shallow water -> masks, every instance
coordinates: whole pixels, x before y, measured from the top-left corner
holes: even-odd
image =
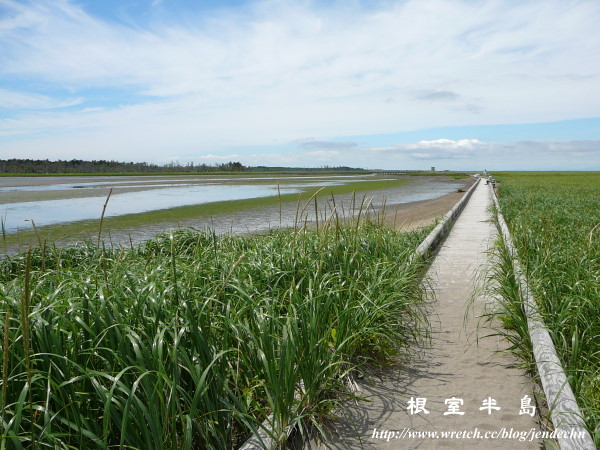
[[[188,179],[174,183],[175,179],[154,179],[150,185],[147,180],[140,181],[122,180],[81,183],[64,183],[1,187],[0,192],[61,191],[79,189],[96,190],[91,196],[52,200],[28,201],[0,204],[0,218],[2,219],[4,232],[11,233],[23,228],[30,228],[33,220],[36,226],[41,226],[100,218],[110,188],[114,188],[104,216],[108,217],[185,206],[271,196],[298,193],[307,188],[342,184],[345,180],[315,180],[319,177],[304,177],[300,178],[286,177],[270,177],[268,178],[237,178],[233,184],[232,178]],[[256,180],[266,180],[279,182],[274,184],[248,184]],[[120,192],[118,187],[134,186],[136,190],[132,192]],[[360,181],[355,178],[350,181]]]
[[[277,188],[250,185],[244,186],[191,185],[180,187],[170,187],[112,195],[106,208],[105,217],[144,212],[162,209],[213,202],[238,200],[277,195]],[[106,196],[30,202],[13,203],[0,206],[0,216],[4,218],[4,228],[7,233],[13,232],[30,225],[32,219],[37,226],[42,226],[81,220],[95,219],[101,216]],[[299,189],[281,188],[282,194],[299,192]]]
[[[456,191],[467,186],[468,181],[441,181],[420,178],[396,188],[374,191],[369,193],[337,195],[334,200],[330,198],[319,198],[315,214],[314,202],[302,203],[288,203],[230,213],[167,224],[154,225],[124,231],[110,236],[109,241],[114,244],[128,245],[142,242],[162,232],[179,227],[189,227],[202,230],[210,230],[218,234],[247,234],[268,231],[272,229],[301,226],[306,223],[315,224],[317,219],[321,225],[331,218],[334,209],[340,219],[347,219],[368,212],[380,213],[383,208],[393,215],[394,205],[437,198]]]
[[[129,176],[118,177],[97,177],[93,176],[87,177],[16,177],[0,178],[0,192],[68,191],[74,189],[92,190],[112,188],[116,189],[128,187],[147,188],[207,184],[224,184],[229,183],[242,184],[260,181],[273,181],[280,184],[287,184],[307,180],[311,182],[315,180],[327,181],[333,179],[341,183],[345,181],[360,181],[356,175],[333,175],[329,176],[243,176],[204,177],[184,176],[169,178],[150,176],[146,176],[136,180]],[[361,179],[370,175],[360,175]]]
[[[0,180],[0,218],[7,234],[23,229],[32,229],[31,219],[39,226],[64,223],[88,219],[99,219],[109,190],[114,188],[106,211],[106,217],[213,202],[237,200],[277,195],[279,190],[280,194],[298,193],[304,189],[317,186],[327,186],[374,179],[363,176],[326,176],[220,177],[203,178],[193,177],[145,177],[141,180],[128,177],[65,177],[57,178]],[[234,213],[142,226],[114,232],[107,230],[106,239],[115,244],[127,244],[141,242],[169,229],[181,226],[212,230],[219,234],[230,233],[236,234],[262,232],[273,228],[294,226],[318,220],[321,224],[329,218],[335,209],[340,218],[348,218],[359,213],[362,203],[362,212],[380,210],[386,204],[388,212],[393,210],[393,205],[437,198],[465,187],[469,183],[462,180],[451,180],[429,177],[410,177],[409,182],[398,187],[358,194],[353,198],[352,194],[336,195],[335,199],[319,198],[316,214],[313,201],[306,205],[293,202],[245,210]],[[60,199],[39,201],[35,198],[39,191],[57,191]],[[20,202],[2,203],[3,193],[19,192]],[[6,195],[4,201],[11,201]]]

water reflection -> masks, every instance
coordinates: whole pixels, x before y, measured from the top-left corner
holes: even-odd
[[[240,200],[277,195],[277,186],[243,185],[197,184],[123,193],[112,195],[105,213],[106,217],[163,209],[214,202]],[[78,198],[32,202],[11,203],[0,206],[0,215],[3,219],[5,231],[9,233],[25,227],[30,227],[30,220],[34,220],[36,226],[42,226],[74,221],[100,218],[103,206],[106,200],[106,196]],[[300,185],[280,188],[281,195],[300,192]],[[303,184],[303,188],[311,184]]]
[[[129,177],[114,177],[109,180],[103,179],[91,182],[78,178],[81,182],[56,183],[58,178],[46,177],[35,178],[36,183],[30,185],[26,184],[15,186],[0,186],[0,192],[65,191],[75,189],[88,189],[92,190],[114,188],[147,188],[200,185],[207,184],[217,184],[221,185],[229,183],[241,184],[260,181],[273,181],[282,184],[313,182],[320,179],[319,185],[326,185],[332,180],[337,180],[335,184],[340,184],[347,181],[366,181],[362,179],[357,179],[355,175],[333,175],[328,177],[318,176],[271,176],[251,177],[247,176],[225,177],[188,177],[176,179],[172,178],[144,177],[140,180],[133,180]],[[370,175],[362,175],[361,178],[373,177]],[[86,180],[93,179],[96,177],[86,177]]]
[[[95,179],[79,177],[37,180],[37,185],[28,185],[28,180],[20,180],[21,185],[0,187],[0,191],[89,190],[88,197],[0,204],[0,215],[6,234],[22,229],[31,228],[31,219],[39,226],[100,218],[109,188],[115,188],[106,211],[106,217],[215,202],[238,200],[278,195],[278,186],[281,194],[299,193],[306,188],[337,185],[349,182],[368,181],[364,176],[275,176],[271,177],[221,177],[201,178],[191,177],[179,178],[151,177],[135,180],[128,178]],[[171,225],[179,225],[213,229],[218,232],[230,232],[239,233],[259,231],[280,226],[293,226],[296,219],[297,205],[292,203],[222,215],[217,218],[198,218]],[[380,208],[383,204],[392,205],[436,198],[465,186],[463,181],[440,181],[416,177],[404,186],[369,193],[368,198],[373,208]],[[364,194],[358,194],[355,206],[352,202],[352,195],[339,195],[335,199],[338,212],[350,216],[360,205]],[[126,237],[135,241],[143,240],[164,229],[168,224],[162,224],[155,227],[146,226],[142,229],[127,230]],[[320,199],[320,213],[324,215],[330,214],[332,206],[329,199]],[[313,204],[308,204],[302,220],[313,220],[315,216]],[[120,188],[137,189],[126,193]],[[256,183],[257,179],[266,183]]]
[[[318,198],[316,213],[312,201],[298,204],[293,202],[252,209],[210,217],[202,217],[171,224],[146,225],[142,228],[131,229],[111,235],[112,244],[128,245],[142,242],[166,230],[180,226],[211,230],[218,234],[240,234],[262,232],[277,228],[301,226],[306,222],[314,223],[316,217],[321,224],[330,218],[334,208],[340,218],[356,217],[363,205],[363,212],[378,211],[385,205],[392,218],[394,213],[394,205],[437,198],[467,186],[462,181],[448,182],[438,182],[431,180],[420,180],[392,189],[378,190],[367,193],[338,195],[333,199],[325,197]]]

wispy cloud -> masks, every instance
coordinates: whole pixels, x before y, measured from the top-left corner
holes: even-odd
[[[288,143],[298,136],[316,136],[299,147],[305,150],[343,150],[338,159],[359,148],[352,137],[453,125],[538,122],[600,116],[600,61],[593,57],[600,53],[600,4],[595,0],[534,0],[514,3],[508,0],[466,1],[418,0],[382,2],[376,8],[370,3],[266,0],[253,2],[244,8],[203,15],[192,9],[169,15],[156,14],[144,23],[129,24],[92,15],[74,0],[0,0],[0,78],[3,84],[0,100],[10,112],[0,116],[0,136],[3,140],[3,151],[15,156],[35,150],[41,158],[57,152],[74,157],[104,158],[109,150],[120,159],[157,160],[166,154],[231,155],[233,146]],[[457,158],[471,150],[436,146]],[[414,149],[425,160],[434,150]],[[78,112],[60,107],[80,103]],[[167,11],[166,2],[154,9]]]
[[[84,98],[74,98],[68,99],[54,98],[50,96],[10,90],[0,88],[0,108],[16,110],[31,109],[52,109],[61,108],[78,105],[84,102]]]
[[[382,152],[400,154],[421,160],[450,159],[463,159],[472,157],[482,152],[488,151],[492,144],[483,142],[477,139],[463,139],[459,140],[443,139],[425,140],[416,143],[404,144],[400,144],[392,146],[371,148],[370,151],[376,153]]]
[[[570,141],[544,140],[532,140],[520,142],[516,144],[521,151],[526,152],[534,152],[544,154],[551,156],[558,154],[566,156],[581,156],[590,157],[589,163],[598,162],[600,159],[600,140]]]
[[[356,147],[358,144],[354,142],[350,142],[324,141],[313,139],[298,140],[300,147],[307,149],[317,148],[322,149],[346,149]]]
[[[443,90],[429,90],[427,91],[421,91],[414,96],[415,100],[430,101],[454,101],[459,99],[461,97],[456,93],[451,91]]]
[[[462,139],[458,140],[444,139],[436,139],[383,147],[374,147],[367,150],[373,154],[382,155],[388,160],[396,158],[408,162],[412,159],[426,161],[433,163],[437,161],[456,160],[456,167],[468,165],[476,162],[483,166],[487,162],[500,162],[504,160],[508,167],[516,168],[526,166],[530,167],[538,163],[538,167],[559,164],[564,164],[563,168],[574,168],[578,167],[598,170],[600,166],[600,140],[575,141],[538,140],[522,141],[514,143],[498,142],[487,142],[476,139]],[[562,168],[557,165],[554,169]],[[539,160],[546,157],[545,161]]]
[[[342,151],[325,151],[305,153],[300,152],[276,156],[280,164],[300,165],[304,162],[317,160],[321,164],[372,168],[427,169],[433,165],[441,169],[469,170],[488,168],[522,170],[566,170],[575,169],[600,170],[600,140],[589,140],[585,141],[569,140],[560,141],[550,140],[521,141],[513,143],[499,142],[488,142],[477,139],[437,139],[379,147],[346,149]],[[250,158],[243,161],[264,163],[276,157],[272,154],[254,153]]]

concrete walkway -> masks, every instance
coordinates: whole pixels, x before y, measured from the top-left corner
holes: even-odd
[[[494,332],[479,320],[484,309],[486,300],[483,295],[478,295],[478,280],[488,262],[488,250],[495,238],[495,227],[489,221],[487,209],[490,203],[488,186],[480,182],[426,274],[433,284],[435,299],[431,300],[430,315],[432,339],[431,348],[423,349],[415,360],[398,365],[386,371],[371,385],[363,384],[361,395],[370,401],[350,405],[343,413],[346,417],[332,425],[333,435],[329,444],[307,443],[305,449],[329,448],[344,449],[464,448],[540,448],[541,439],[530,440],[531,433],[540,431],[533,416],[519,413],[528,411],[527,402],[522,406],[522,399],[526,396],[533,400],[533,385],[517,366],[518,360],[510,354],[496,352],[507,347],[506,342],[496,337],[482,338]],[[456,432],[453,437],[443,437],[440,432]],[[419,436],[416,432],[439,433]],[[519,440],[517,433],[525,437],[526,441]],[[456,435],[463,431],[463,438]]]

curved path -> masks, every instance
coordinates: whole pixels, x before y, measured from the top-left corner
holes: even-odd
[[[387,370],[372,384],[362,383],[360,395],[369,401],[351,405],[342,414],[346,417],[332,425],[333,433],[330,444],[306,443],[305,449],[333,448],[337,449],[472,448],[540,448],[542,440],[534,435],[540,431],[536,423],[537,412],[532,418],[530,405],[535,406],[533,399],[533,384],[517,366],[519,361],[511,354],[497,352],[507,348],[507,343],[499,337],[484,337],[495,332],[480,320],[487,298],[480,291],[479,281],[483,276],[496,231],[489,219],[488,208],[491,202],[488,187],[480,182],[434,260],[427,274],[434,288],[435,298],[430,300],[431,348],[424,348],[415,359]],[[444,437],[441,432],[455,432]]]

